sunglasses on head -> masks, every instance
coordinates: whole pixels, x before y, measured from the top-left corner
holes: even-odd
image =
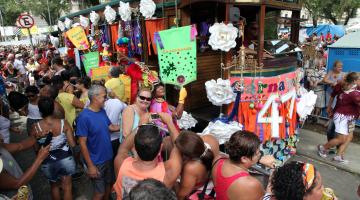
[[[148,101],[151,101],[152,98],[151,97],[147,97],[139,95],[137,96],[141,99],[140,100],[146,101],[144,100]]]

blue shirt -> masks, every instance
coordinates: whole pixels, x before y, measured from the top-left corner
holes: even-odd
[[[76,121],[76,135],[80,137],[87,137],[87,146],[92,162],[96,165],[101,164],[112,159],[113,158],[113,154],[111,142],[110,132],[108,127],[111,123],[104,109],[102,109],[98,112],[91,111],[90,109],[84,109],[79,115]]]

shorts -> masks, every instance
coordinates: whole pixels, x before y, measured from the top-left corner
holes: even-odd
[[[54,162],[50,162],[43,164],[42,163],[41,169],[44,174],[50,182],[56,182],[60,181],[62,177],[66,176],[70,176],[74,174],[75,174],[76,168],[76,166],[74,158],[71,156],[58,160]]]
[[[344,135],[349,135],[349,124],[355,123],[355,120],[351,118],[341,114],[335,113],[333,120],[335,125],[335,132]]]
[[[109,160],[104,163],[95,165],[97,167],[100,174],[99,177],[95,178],[91,178],[92,183],[94,187],[95,192],[98,193],[105,193],[105,189],[107,185],[109,185],[113,184],[115,180],[113,164],[112,160]]]

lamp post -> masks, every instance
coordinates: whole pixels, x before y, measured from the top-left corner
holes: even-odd
[[[5,41],[5,30],[3,18],[2,11],[0,8],[0,14],[1,26],[3,30],[3,34],[1,34],[2,38],[2,39],[0,40]]]

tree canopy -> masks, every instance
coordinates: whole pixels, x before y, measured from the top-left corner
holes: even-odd
[[[8,25],[11,26],[15,25],[17,17],[22,13],[26,12],[42,17],[49,25],[51,21],[52,25],[56,24],[58,19],[63,11],[65,12],[69,10],[70,6],[70,1],[66,0],[0,0],[0,8],[2,12],[4,21],[4,25]]]
[[[357,9],[360,8],[360,0],[304,0],[304,7],[309,10],[309,11],[312,16],[315,27],[319,18],[322,18],[330,20],[335,24],[342,24],[347,25],[347,22],[348,24],[350,18],[356,17]]]

